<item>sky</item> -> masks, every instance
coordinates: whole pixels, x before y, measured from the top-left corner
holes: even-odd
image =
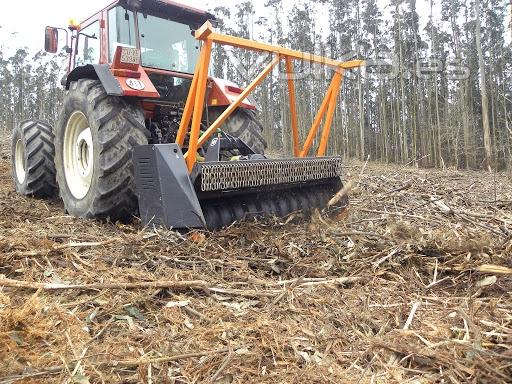
[[[28,0],[17,1],[5,1],[0,14],[0,45],[6,53],[18,47],[27,46],[35,53],[44,47],[44,29],[46,25],[66,27],[69,19],[73,18],[80,21],[85,19],[114,1],[112,0]],[[209,9],[209,4],[233,6],[240,0],[178,0],[179,2],[203,9]],[[418,11],[420,15],[429,15],[429,0],[418,0]],[[254,4],[263,4],[262,0],[256,0]]]

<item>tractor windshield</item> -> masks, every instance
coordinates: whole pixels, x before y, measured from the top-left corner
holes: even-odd
[[[199,42],[193,37],[190,26],[150,15],[138,13],[138,26],[139,32],[142,66],[187,73],[193,73],[199,54]]]

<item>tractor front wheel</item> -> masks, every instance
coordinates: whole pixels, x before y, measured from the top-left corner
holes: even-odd
[[[239,138],[257,154],[264,154],[267,144],[263,136],[263,126],[258,120],[254,111],[242,108],[237,108],[220,128],[225,132]],[[216,120],[224,111],[224,107],[210,107],[208,111],[208,115],[210,123]]]
[[[78,217],[118,220],[125,220],[136,214],[138,205],[135,191],[134,174],[132,160],[132,151],[135,146],[147,144],[149,133],[145,126],[143,112],[138,104],[127,99],[108,95],[99,81],[86,79],[82,79],[70,84],[69,90],[65,97],[61,114],[55,128],[55,162],[61,198],[68,213]]]

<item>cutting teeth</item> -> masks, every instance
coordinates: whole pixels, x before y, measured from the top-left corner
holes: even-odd
[[[332,179],[342,175],[342,159],[338,157],[326,157],[324,158],[314,158],[252,161],[242,161],[199,163],[196,166],[201,176],[199,186],[202,192],[251,188],[257,188],[266,186],[291,184]]]

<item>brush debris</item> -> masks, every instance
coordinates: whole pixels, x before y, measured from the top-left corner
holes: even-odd
[[[297,216],[239,225],[214,233],[197,231],[185,234],[156,228],[81,220],[65,215],[60,202],[21,198],[13,191],[8,160],[0,161],[0,383],[106,382],[143,383],[268,383],[297,382],[420,383],[443,382],[511,383],[512,371],[512,183],[505,175],[453,170],[423,170],[369,163],[360,175],[363,164],[350,164],[357,179],[351,180],[350,208],[332,219],[317,212],[308,222]]]

